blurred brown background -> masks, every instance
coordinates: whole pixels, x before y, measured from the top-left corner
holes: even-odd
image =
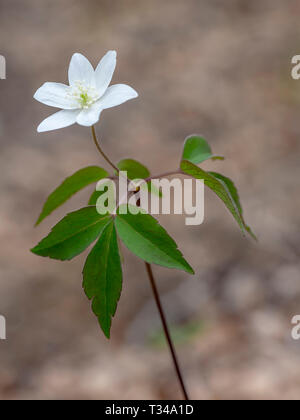
[[[258,244],[242,237],[232,217],[218,199],[207,191],[205,223],[198,227],[185,227],[183,216],[160,217],[161,222],[173,236],[197,273],[194,277],[175,271],[154,267],[159,287],[173,331],[183,371],[192,399],[223,399],[300,398],[300,342],[291,340],[291,317],[300,313],[299,232],[300,83],[291,78],[291,56],[300,53],[299,0],[122,0],[24,0],[0,0],[0,53],[7,58],[7,80],[0,80],[1,201],[0,212],[0,313],[7,317],[7,341],[0,341],[0,399],[80,398],[123,399],[177,398],[181,397],[161,331],[160,324],[142,262],[125,250],[124,287],[109,342],[104,338],[81,287],[84,254],[68,264],[33,256],[29,251],[67,211],[79,208],[86,202],[92,188],[82,192],[35,229],[33,225],[47,196],[66,176],[87,165],[102,163],[94,148],[89,129],[78,126],[38,135],[35,127],[54,110],[33,101],[32,94],[45,81],[66,82],[69,59],[74,52],[83,52],[95,65],[108,49],[118,50],[118,63],[113,82],[130,84],[140,93],[138,99],[103,113],[98,128],[104,148],[115,162],[122,157],[136,157],[156,173],[176,166],[184,138],[190,133],[201,133],[207,138],[216,153],[226,155],[225,162],[207,162],[204,167],[221,172],[233,178],[239,188],[246,219],[260,238]]]

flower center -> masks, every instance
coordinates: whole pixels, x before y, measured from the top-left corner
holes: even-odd
[[[76,81],[72,87],[71,85],[67,94],[68,97],[75,101],[79,108],[86,109],[88,108],[100,98],[100,96],[97,91],[95,87],[87,85],[80,81]]]

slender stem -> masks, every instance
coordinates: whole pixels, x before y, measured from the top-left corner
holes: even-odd
[[[162,322],[163,328],[169,348],[173,361],[175,369],[185,400],[189,400],[177,358],[174,345],[172,341],[168,326],[162,306],[159,295],[154,278],[152,269],[150,264],[145,263],[154,296],[156,303],[160,316]],[[93,139],[97,149],[110,166],[119,173],[120,171],[103,151],[97,139],[95,128],[96,127],[92,126],[92,133]],[[178,170],[169,172],[159,175],[150,177],[145,180],[146,182],[154,178],[160,178],[165,177],[171,175],[182,173],[180,169]]]
[[[173,361],[176,372],[185,400],[189,400],[189,398],[185,386],[182,375],[177,358],[174,346],[169,330],[168,326],[158,292],[155,281],[151,265],[149,263],[145,263],[147,272],[148,274],[152,289],[156,303],[160,316],[164,331],[165,335],[169,348]]]
[[[96,127],[92,126],[92,134],[94,142],[96,146],[96,147],[100,153],[107,162],[113,169],[117,171],[118,174],[119,170],[112,162],[104,152],[101,147],[97,139],[96,132],[95,133],[95,128]]]

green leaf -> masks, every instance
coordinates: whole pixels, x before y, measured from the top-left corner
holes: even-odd
[[[51,213],[57,208],[65,202],[73,195],[79,191],[83,188],[108,176],[108,173],[103,169],[99,167],[95,166],[90,166],[85,168],[81,169],[69,177],[56,189],[52,192],[48,198],[36,223],[36,226]]]
[[[101,194],[103,194],[104,191],[99,191],[95,190],[91,195],[88,202],[88,205],[95,206],[97,201]]]
[[[139,179],[144,179],[149,177],[150,173],[148,169],[142,164],[135,160],[131,159],[122,159],[117,165],[120,171],[127,171],[127,176],[130,180]]]
[[[247,232],[256,240],[258,239],[251,229],[245,222],[243,216],[243,210],[240,201],[239,195],[236,187],[231,179],[219,173],[215,172],[208,172],[212,175],[219,180],[224,183],[228,190],[240,213],[241,217],[242,217],[244,222],[244,226]]]
[[[190,273],[194,274],[193,270],[183,257],[176,244],[172,238],[168,234],[151,215],[139,213],[135,215],[130,213],[127,207],[127,214],[119,214],[126,209],[126,205],[121,205],[115,220],[117,231],[121,239],[129,250],[148,263],[154,263],[166,267],[180,269]],[[135,212],[137,207],[131,206]]]
[[[240,212],[239,207],[234,200],[231,195],[228,188],[225,183],[208,172],[203,170],[192,163],[185,160],[181,161],[181,168],[183,172],[197,179],[203,179],[206,186],[215,192],[224,203],[229,210],[230,211],[244,233],[247,229],[242,216]]]
[[[112,218],[102,232],[98,241],[88,256],[83,271],[83,287],[88,298],[93,299],[92,306],[93,311],[98,318],[99,323],[106,337],[109,338],[112,318],[115,314],[122,287],[122,270],[115,227]]]
[[[200,136],[196,135],[193,135],[186,138],[183,151],[182,160],[186,160],[191,162],[195,164],[198,164],[210,158],[214,160],[218,159],[223,160],[224,158],[220,156],[216,156],[212,154],[212,150],[206,140]]]
[[[212,175],[216,178],[217,178],[225,184],[228,189],[228,190],[238,209],[241,214],[243,213],[242,208],[240,202],[239,196],[236,188],[232,180],[219,173],[210,171],[211,172],[207,172]]]
[[[101,215],[96,211],[96,207],[86,207],[68,214],[56,225],[52,229],[48,236],[46,237],[35,247],[31,251],[36,254],[42,256],[60,260],[69,260],[83,252],[100,234],[106,225],[111,219],[111,215]]]

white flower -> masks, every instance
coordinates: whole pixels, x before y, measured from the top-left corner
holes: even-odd
[[[41,86],[35,93],[34,98],[40,102],[49,106],[60,108],[61,110],[47,118],[39,125],[37,132],[43,132],[53,130],[69,126],[75,123],[85,126],[91,126],[98,122],[102,110],[119,105],[138,96],[137,92],[129,86],[122,84],[113,85],[109,87],[116,65],[116,51],[108,51],[106,55],[101,59],[95,71],[90,62],[82,54],[76,53],[72,56],[68,72],[69,82],[69,86],[59,83],[54,83],[48,82]]]

